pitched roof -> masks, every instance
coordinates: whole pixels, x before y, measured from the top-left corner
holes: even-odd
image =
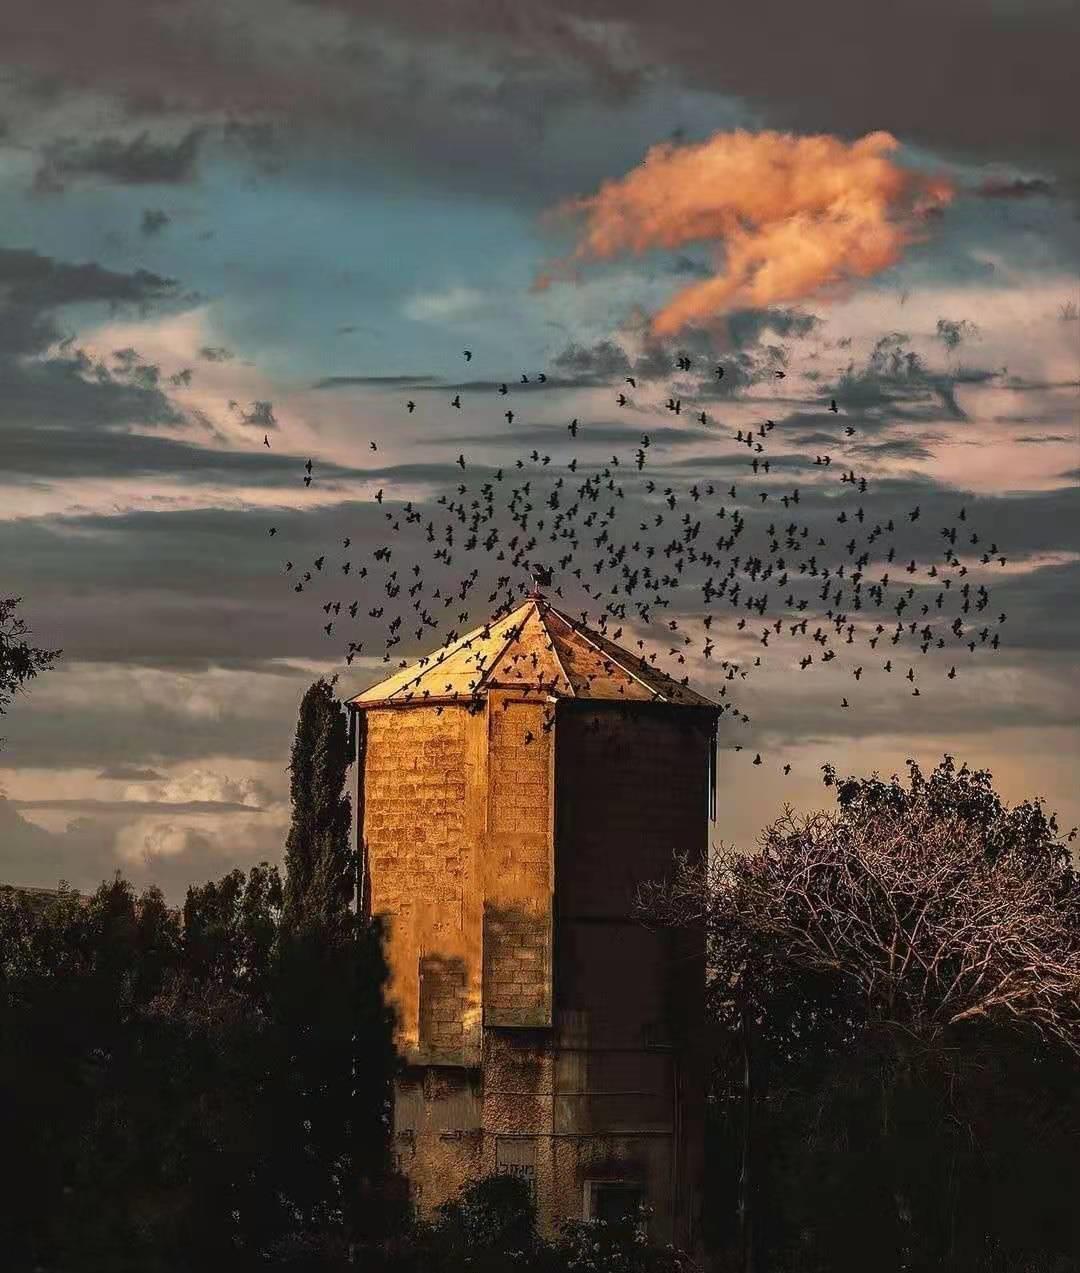
[[[659,702],[703,708],[717,705],[601,635],[568,617],[535,592],[513,611],[460,637],[456,641],[365,690],[350,701],[358,706],[425,701],[448,701],[476,698],[491,689],[516,689],[545,698],[551,696],[593,700]]]

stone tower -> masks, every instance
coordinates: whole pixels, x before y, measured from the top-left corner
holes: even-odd
[[[652,1208],[655,1237],[690,1248],[698,1242],[703,1145],[703,938],[699,932],[647,930],[633,912],[637,884],[669,873],[675,852],[704,856],[715,763],[716,706],[533,594],[516,609],[353,698],[359,744],[357,808],[365,909],[388,918],[388,954],[403,1070],[396,1087],[393,1136],[397,1161],[422,1212],[428,1213],[470,1179],[501,1170],[525,1176],[534,1186],[541,1224],[550,1233],[563,1218],[605,1217],[643,1201]]]

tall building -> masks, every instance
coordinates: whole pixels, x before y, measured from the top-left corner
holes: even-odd
[[[633,905],[639,883],[666,876],[677,854],[704,857],[715,766],[716,706],[601,635],[578,624],[534,591],[521,606],[353,698],[359,744],[357,810],[364,868],[364,908],[388,918],[388,954],[403,1070],[396,1089],[393,1136],[397,1160],[421,1211],[429,1213],[468,1180],[496,1171],[524,1175],[534,1186],[541,1225],[550,1233],[563,1218],[607,1217],[643,1202],[652,1209],[655,1236],[691,1249],[698,1241],[703,1149],[703,937],[699,931],[654,931],[643,924]]]

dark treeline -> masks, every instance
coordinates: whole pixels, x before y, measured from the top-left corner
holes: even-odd
[[[154,889],[137,898],[123,879],[104,884],[88,902],[68,894],[44,906],[15,894],[0,903],[0,1113],[10,1171],[0,1226],[6,1268],[139,1271],[217,1267],[226,1256],[234,1268],[348,1255],[350,1243],[373,1239],[390,1216],[378,1194],[387,1166],[387,1117],[393,1061],[391,1021],[381,996],[385,975],[378,928],[360,922],[350,908],[355,867],[344,788],[348,759],[342,710],[324,682],[304,696],[292,761],[295,809],[284,880],[268,865],[190,889],[180,914]]]

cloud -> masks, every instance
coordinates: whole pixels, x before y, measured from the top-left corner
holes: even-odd
[[[15,799],[10,802],[18,809],[74,810],[84,813],[120,813],[145,812],[183,814],[254,812],[260,811],[254,806],[228,801],[201,800],[179,801],[135,800],[112,800],[83,797],[79,798],[66,798],[23,800]]]
[[[1043,178],[1010,178],[999,177],[986,179],[978,188],[978,192],[983,198],[998,199],[1021,199],[1035,196],[1044,197],[1053,197],[1057,193],[1053,184]]]
[[[129,764],[118,764],[104,768],[98,775],[101,780],[128,782],[153,782],[163,781],[163,776],[157,771],[153,769]]]
[[[140,268],[130,272],[119,272],[92,262],[79,264],[60,261],[30,249],[0,248],[0,301],[7,305],[39,310],[77,303],[104,302],[112,304],[143,303],[164,299],[175,294],[176,281]]]
[[[126,185],[179,184],[193,180],[199,149],[205,136],[205,128],[193,127],[175,142],[153,140],[147,130],[127,139],[104,137],[88,142],[67,138],[57,140],[46,147],[41,165],[35,177],[35,187],[40,191],[52,192],[61,189],[70,178],[91,177]]]
[[[552,365],[567,377],[581,384],[605,384],[629,374],[631,370],[631,363],[626,351],[612,341],[605,339],[589,347],[573,344],[565,348],[552,359]]]
[[[838,138],[737,130],[695,145],[662,144],[651,149],[640,166],[623,178],[606,182],[596,194],[566,201],[555,214],[584,219],[579,241],[568,258],[536,279],[538,289],[583,263],[704,241],[724,250],[711,278],[681,289],[655,315],[650,326],[656,336],[673,336],[689,325],[708,325],[735,307],[801,300],[852,279],[871,277],[896,264],[910,244],[926,235],[919,223],[953,197],[950,183],[899,165],[890,157],[900,144],[886,132],[871,133],[850,144]]]
[[[162,209],[147,208],[143,211],[140,225],[140,229],[143,235],[150,237],[160,233],[171,221],[170,216]]]
[[[96,811],[92,816],[77,816],[56,831],[23,816],[15,802],[0,795],[0,883],[53,887],[62,880],[81,891],[91,891],[119,870],[139,888],[156,883],[175,904],[181,901],[189,883],[217,877],[236,866],[247,867],[263,860],[279,861],[287,822],[284,806],[266,813],[252,811],[150,814],[132,818],[130,809],[119,812]]]
[[[402,306],[402,312],[405,317],[417,321],[437,321],[441,322],[466,316],[475,317],[491,307],[492,298],[482,290],[464,285],[457,285],[442,291],[421,293],[408,298]]]
[[[340,375],[325,377],[315,382],[312,387],[319,390],[351,387],[355,386],[408,388],[439,384],[439,378],[432,375],[418,374],[414,375]]]

